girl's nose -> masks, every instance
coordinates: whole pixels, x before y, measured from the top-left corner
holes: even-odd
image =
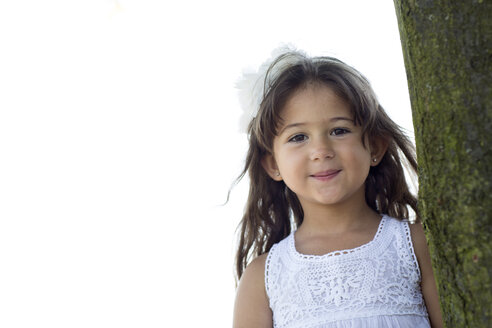
[[[310,155],[310,159],[313,160],[321,160],[327,158],[333,158],[335,155],[335,153],[332,147],[332,146],[328,140],[318,140],[312,144],[312,147]]]

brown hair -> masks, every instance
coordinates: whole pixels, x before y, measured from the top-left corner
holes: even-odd
[[[308,83],[324,83],[350,104],[354,122],[362,127],[362,141],[364,145],[365,135],[370,140],[374,138],[383,138],[388,144],[388,148],[379,165],[371,167],[365,183],[366,202],[372,209],[381,214],[385,213],[398,219],[409,219],[408,205],[415,211],[418,219],[417,198],[410,192],[404,173],[404,159],[415,173],[417,168],[414,146],[398,125],[391,120],[379,103],[367,79],[356,70],[338,59],[330,57],[308,57],[296,51],[292,51],[281,55],[270,65],[265,77],[263,98],[256,117],[250,123],[248,129],[249,147],[244,168],[237,181],[241,180],[249,172],[250,183],[249,194],[244,214],[239,225],[240,229],[239,243],[236,255],[236,278],[239,280],[246,266],[253,258],[269,251],[273,245],[289,235],[293,228],[298,227],[303,221],[303,210],[297,197],[282,181],[278,182],[271,179],[262,166],[261,161],[265,155],[273,153],[273,140],[282,124],[280,114],[286,102],[292,94]]]

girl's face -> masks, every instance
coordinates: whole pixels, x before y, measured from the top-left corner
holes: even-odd
[[[361,140],[362,134],[361,127],[354,124],[353,118],[348,104],[325,85],[319,84],[308,84],[308,86],[299,90],[290,97],[282,111],[283,124],[273,142],[273,155],[267,155],[262,162],[264,168],[273,179],[279,181],[283,180],[286,184],[298,197],[304,210],[313,205],[334,205],[345,204],[351,206],[361,202],[365,202],[365,190],[364,185],[371,165],[377,165],[384,153],[385,147],[371,147],[366,140],[364,148]]]

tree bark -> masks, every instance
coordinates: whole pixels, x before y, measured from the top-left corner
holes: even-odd
[[[443,318],[447,327],[492,327],[492,291],[491,287],[492,255],[492,91],[491,67],[492,51],[492,0],[441,0],[394,0],[398,21],[408,81],[416,138],[417,153],[419,168],[419,208],[428,240],[440,296]]]

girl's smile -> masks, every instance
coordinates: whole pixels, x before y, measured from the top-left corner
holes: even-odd
[[[328,171],[324,171],[316,173],[310,176],[317,180],[323,181],[327,181],[332,179],[336,177],[341,170],[326,170]]]

